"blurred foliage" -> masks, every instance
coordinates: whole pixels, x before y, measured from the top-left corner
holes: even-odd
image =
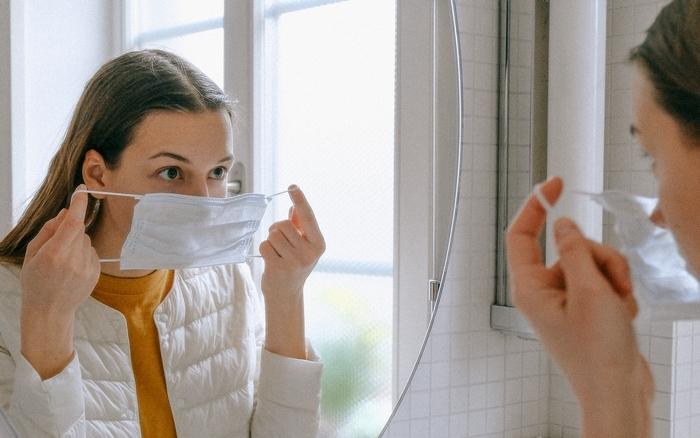
[[[391,356],[392,346],[391,326],[378,317],[373,310],[371,301],[357,299],[352,290],[346,287],[336,287],[321,291],[317,304],[326,311],[321,312],[323,320],[321,326],[327,328],[313,335],[313,343],[324,361],[323,388],[321,407],[322,421],[320,438],[376,438],[391,412],[391,360],[386,360],[387,352]]]

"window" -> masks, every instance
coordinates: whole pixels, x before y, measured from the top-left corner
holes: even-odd
[[[256,132],[249,156],[236,145],[235,155],[251,178],[243,190],[272,194],[286,189],[292,182],[302,187],[313,206],[327,242],[327,250],[305,287],[308,336],[325,361],[321,436],[375,437],[392,411],[392,359],[394,223],[394,173],[395,0],[296,1],[268,0],[253,15],[261,18],[252,35],[261,56],[253,75],[259,85],[252,101],[243,110],[260,112],[248,130]],[[173,50],[191,61],[221,85],[231,79],[224,79],[224,5],[222,0],[200,3],[152,1],[131,3],[129,48],[158,47]],[[280,196],[271,201],[262,230],[274,221],[287,217],[289,202]],[[225,14],[247,16],[246,7],[240,2]],[[253,272],[259,276],[263,264],[253,261]],[[242,99],[235,91],[227,90],[233,99]],[[238,63],[239,54],[225,62]]]
[[[224,0],[200,0],[196,2],[185,0],[149,0],[126,2],[125,41],[126,49],[155,48],[163,48],[180,54],[199,68],[223,88],[224,78],[223,60],[224,46],[223,20],[224,16]]]
[[[395,0],[296,1],[267,0],[263,12],[264,20],[262,84],[262,123],[261,139],[256,146],[254,170],[256,191],[275,193],[285,189],[291,183],[299,184],[312,204],[326,239],[327,249],[306,285],[307,333],[325,362],[322,408],[323,425],[342,437],[376,437],[391,411],[393,299],[394,191]],[[289,202],[273,202],[272,220],[286,217]]]

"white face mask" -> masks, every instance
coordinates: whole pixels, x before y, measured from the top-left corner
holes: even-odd
[[[640,308],[650,316],[662,319],[695,319],[700,317],[700,285],[696,277],[689,272],[672,234],[669,230],[658,227],[650,220],[650,216],[658,201],[654,198],[639,197],[620,191],[611,190],[596,194],[587,193],[590,197],[613,215],[615,220],[614,230],[621,242],[620,250],[626,257],[631,270],[635,293],[640,302]]]
[[[245,262],[254,235],[272,197],[260,194],[246,194],[228,198],[214,198],[164,193],[140,195],[83,190],[88,193],[133,197],[139,201],[134,208],[131,229],[122,248],[120,259],[101,259],[100,262],[120,262],[120,269],[179,269]]]

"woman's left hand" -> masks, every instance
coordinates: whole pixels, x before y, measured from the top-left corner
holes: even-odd
[[[266,298],[296,298],[295,294],[300,294],[306,279],[325,250],[325,242],[319,228],[313,212],[302,191],[295,185],[289,187],[289,194],[294,206],[290,208],[289,219],[274,223],[269,229],[269,237],[260,244],[260,253],[265,261],[265,270],[262,277],[262,290]]]
[[[265,269],[262,276],[261,287],[265,299],[267,324],[266,349],[274,353],[292,357],[305,356],[303,305],[303,289],[304,283],[325,250],[325,242],[312,210],[303,193],[297,186],[293,185],[288,188],[293,205],[290,210],[289,219],[277,222],[270,227],[268,238],[259,245],[260,253],[265,262]]]

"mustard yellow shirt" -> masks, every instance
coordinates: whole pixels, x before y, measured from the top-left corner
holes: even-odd
[[[147,276],[138,278],[123,278],[102,274],[92,294],[95,299],[121,312],[126,318],[130,345],[132,366],[134,374],[142,437],[176,437],[175,427],[168,397],[160,349],[159,337],[153,318],[154,310],[163,300],[173,285],[174,270],[157,270]]]

